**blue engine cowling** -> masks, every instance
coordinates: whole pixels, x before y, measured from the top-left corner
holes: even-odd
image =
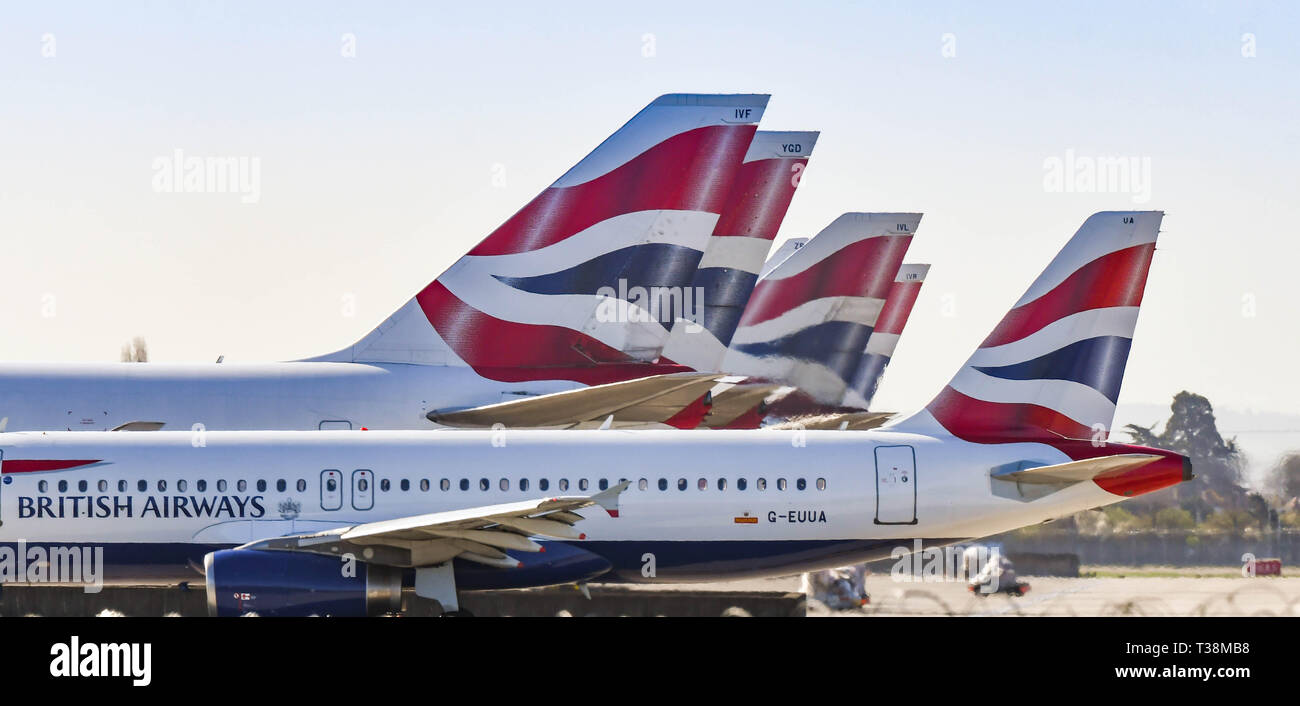
[[[347,565],[338,557],[282,551],[220,550],[204,557],[209,615],[225,617],[254,613],[260,616],[371,616],[397,612],[401,606],[402,569],[355,561]]]
[[[414,571],[356,561],[345,564],[340,557],[297,552],[232,549],[213,552],[204,557],[209,615],[225,617],[255,613],[260,616],[373,616],[400,611],[402,585],[413,585]],[[518,568],[490,567],[460,559],[454,562],[457,589],[470,591],[525,588],[577,583],[597,578],[612,569],[609,560],[573,545],[560,542],[545,542],[546,552],[536,553],[513,551],[506,552],[521,562]]]

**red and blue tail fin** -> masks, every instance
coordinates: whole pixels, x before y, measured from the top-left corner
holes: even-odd
[[[921,217],[920,214],[876,214],[852,213],[843,215],[771,269],[756,285],[724,362],[723,372],[757,377],[794,386],[822,405],[838,405],[867,343]]]
[[[594,384],[665,371],[648,369],[661,350],[673,318],[650,293],[657,287],[687,289],[766,106],[767,95],[705,95],[671,94],[656,99],[356,345],[317,359],[469,366],[484,377],[504,381],[559,379]]]
[[[944,389],[924,410],[889,427],[934,429],[934,422],[951,434],[966,440],[987,443],[1033,439],[1104,439],[1112,422],[1163,212],[1104,212],[1091,215]]]
[[[663,359],[703,371],[719,370],[729,344],[756,283],[765,258],[784,218],[820,133],[758,131],[750,146],[691,284],[693,296],[701,298],[700,320],[677,321],[662,352]]]
[[[868,409],[886,369],[898,344],[899,339],[916,301],[930,266],[926,264],[903,264],[893,282],[879,316],[860,359],[842,403],[844,406]]]

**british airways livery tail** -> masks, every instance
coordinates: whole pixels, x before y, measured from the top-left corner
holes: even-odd
[[[869,409],[884,372],[891,359],[929,269],[929,264],[903,264],[887,296],[879,317],[845,394],[843,405]]]
[[[1089,217],[1043,273],[1036,280],[936,398],[924,410],[890,428],[936,427],[964,440],[987,444],[1034,438],[1105,441],[1111,425],[1163,213],[1153,212],[1102,212]]]
[[[702,320],[676,323],[663,352],[663,360],[705,371],[719,370],[729,344],[756,283],[762,266],[803,174],[819,133],[759,131],[752,142],[692,282],[692,294],[702,297]]]
[[[821,404],[838,405],[873,329],[920,219],[920,214],[876,214],[852,213],[843,215],[767,273],[754,289],[723,366],[726,373],[754,376],[795,386]]]
[[[467,365],[484,377],[497,381],[564,380],[594,384],[635,377],[629,364],[641,367],[659,357],[674,308],[690,304],[666,293],[685,291],[713,232],[767,102],[767,95],[673,95],[659,97],[356,345],[316,360]]]

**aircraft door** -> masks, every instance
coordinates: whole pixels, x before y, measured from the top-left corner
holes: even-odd
[[[373,472],[369,470],[354,470],[352,477],[352,506],[357,510],[369,510],[373,508],[374,494]]]
[[[916,524],[917,486],[914,449],[909,446],[881,446],[875,448],[876,472],[876,524]]]
[[[340,510],[342,502],[342,478],[340,470],[322,470],[320,479],[321,483],[320,495],[321,509],[329,511]]]

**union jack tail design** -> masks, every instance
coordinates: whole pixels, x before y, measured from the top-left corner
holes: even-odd
[[[1049,441],[1065,439],[1105,440],[1112,421],[1163,212],[1100,212],[1089,218],[936,398],[922,412],[890,426],[896,428],[937,422],[945,431],[965,440],[986,443],[1032,439]]]
[[[822,405],[838,405],[858,364],[921,217],[920,214],[876,214],[852,213],[843,215],[771,269],[756,285],[723,364],[724,372],[751,376],[794,386]]]
[[[663,359],[704,371],[718,370],[746,305],[757,281],[766,256],[784,218],[814,147],[819,133],[758,131],[750,146],[691,284],[693,295],[702,297],[702,320],[676,322],[663,351]]]
[[[890,289],[878,319],[859,362],[843,401],[844,406],[868,409],[886,369],[898,344],[900,336],[914,306],[930,266],[926,264],[903,264]]]
[[[673,365],[653,365],[666,341],[674,309],[693,306],[675,294],[686,292],[766,107],[768,96],[670,94],[656,99],[363,339],[347,349],[315,359],[470,366],[481,376],[499,381],[564,380],[595,384],[684,369]]]

